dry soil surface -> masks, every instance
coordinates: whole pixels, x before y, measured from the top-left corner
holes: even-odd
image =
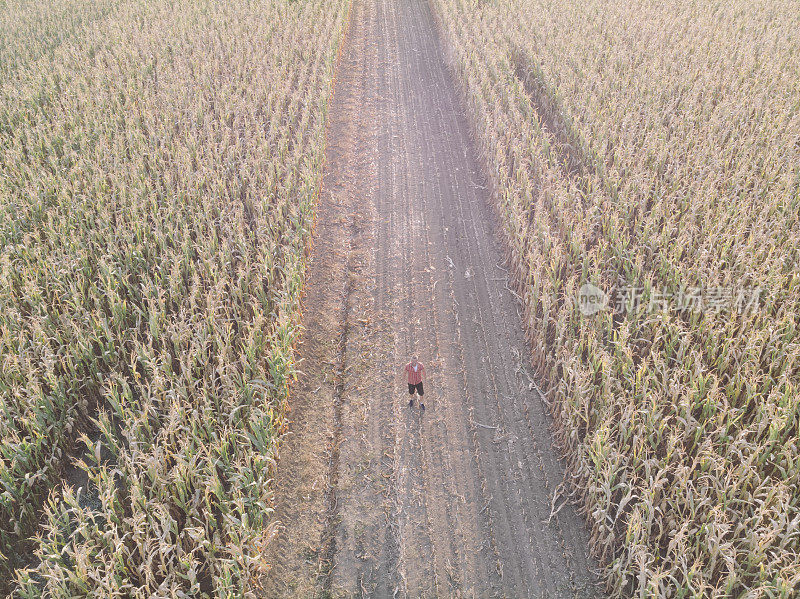
[[[528,352],[516,301],[509,289],[497,225],[464,114],[447,67],[431,7],[426,0],[354,0],[329,119],[327,158],[303,316],[306,329],[299,349],[303,372],[292,398],[291,431],[284,442],[276,487],[275,535],[265,559],[273,566],[262,582],[265,597],[500,597],[587,598],[598,593],[584,521],[561,493],[564,470],[552,445],[548,410],[532,384]],[[413,352],[427,367],[425,412],[410,406],[402,368]]]

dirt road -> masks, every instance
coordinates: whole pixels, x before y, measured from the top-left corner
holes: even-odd
[[[495,220],[463,112],[448,73],[428,0],[354,0],[329,123],[327,161],[304,312],[306,330],[300,349],[303,375],[292,399],[292,430],[283,447],[276,490],[276,533],[266,559],[273,567],[263,581],[265,597],[593,597],[596,583],[583,521],[569,504],[549,518],[566,500],[558,491],[564,472],[552,447],[547,410],[531,384],[529,356],[514,296],[508,289]],[[409,407],[402,367],[413,352],[427,365],[426,413]]]

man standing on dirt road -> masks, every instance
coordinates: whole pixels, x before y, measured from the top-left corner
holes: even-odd
[[[423,378],[425,371],[424,365],[418,361],[417,356],[413,356],[410,362],[406,364],[405,369],[407,376],[409,393],[411,397],[409,401],[409,406],[413,407],[414,401],[414,392],[418,393],[420,400],[420,410],[424,412],[425,408],[422,398],[424,394],[423,387]]]

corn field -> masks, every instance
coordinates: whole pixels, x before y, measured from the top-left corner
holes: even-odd
[[[0,570],[14,597],[252,596],[267,539],[277,439],[285,426],[288,384],[296,374],[293,357],[306,252],[323,161],[325,119],[336,55],[347,15],[348,0],[235,0],[231,2],[143,0],[7,0],[0,8],[0,447]]]
[[[800,5],[793,1],[675,1],[435,0],[439,20],[492,185],[516,275],[536,367],[542,376],[575,491],[592,527],[592,549],[604,563],[609,592],[616,597],[791,597],[800,586],[800,464],[798,457],[800,268]],[[649,309],[664,294],[692,288],[757,289],[755,309],[707,310]],[[586,281],[617,298],[624,289],[637,288],[640,299],[585,316],[574,301]]]

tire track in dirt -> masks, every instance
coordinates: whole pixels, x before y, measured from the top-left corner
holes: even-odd
[[[496,223],[464,114],[448,72],[429,0],[353,0],[350,29],[343,51],[329,120],[327,157],[305,306],[306,331],[300,349],[304,373],[293,401],[292,433],[283,446],[276,492],[276,535],[265,559],[274,566],[263,582],[266,597],[592,597],[596,584],[584,523],[570,504],[550,518],[552,508],[561,506],[563,469],[554,450],[546,406],[531,383],[530,357],[514,297],[508,286]],[[425,414],[409,406],[401,367],[414,352],[427,364]]]

